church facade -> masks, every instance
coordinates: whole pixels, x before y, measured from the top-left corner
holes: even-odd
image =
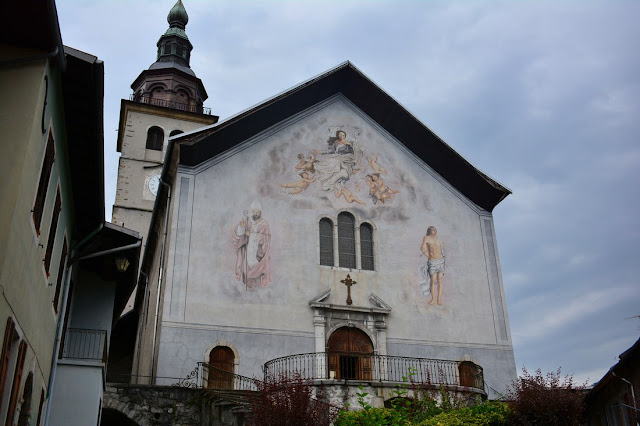
[[[366,382],[392,386],[413,370],[418,379],[496,397],[517,376],[491,210],[511,192],[472,166],[348,61],[226,120],[165,138],[152,198],[141,188],[139,196],[153,201],[134,310],[139,318],[132,368],[132,382],[170,385],[189,376],[195,386],[236,388],[240,376],[260,378],[297,372],[328,385]],[[150,148],[138,146],[142,159]],[[170,106],[156,106],[167,114]],[[150,134],[151,123],[140,132]]]

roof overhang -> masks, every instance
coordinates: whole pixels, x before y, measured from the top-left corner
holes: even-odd
[[[280,122],[330,97],[340,93],[348,99],[421,159],[465,196],[481,208],[490,211],[512,191],[478,170],[408,111],[348,61],[332,69],[219,123],[176,137],[176,141],[181,145],[180,164],[193,167],[228,150]]]
[[[68,150],[71,186],[74,200],[76,231],[80,236],[84,236],[105,220],[104,181],[104,141],[103,118],[104,88],[104,64],[95,56],[64,46],[67,68],[62,75],[62,85],[64,104],[64,114],[68,144]]]

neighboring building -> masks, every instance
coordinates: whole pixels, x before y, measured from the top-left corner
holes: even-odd
[[[63,46],[54,0],[26,0],[6,4],[3,10],[7,18],[0,45],[0,179],[0,319],[3,336],[0,358],[0,422],[9,425],[73,424],[84,425],[99,422],[109,334],[114,316],[118,317],[133,288],[141,242],[136,233],[104,222],[103,127],[103,64],[94,56]],[[127,255],[132,265],[128,272],[117,273],[114,259]],[[60,411],[66,401],[68,412]],[[61,387],[56,378],[66,383]]]
[[[628,426],[640,424],[640,338],[636,343],[619,356],[619,362],[610,369],[593,387],[586,396],[585,400],[587,407],[586,412],[589,426]]]

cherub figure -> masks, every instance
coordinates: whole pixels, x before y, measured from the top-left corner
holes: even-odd
[[[373,181],[378,189],[381,193],[395,194],[399,192],[400,191],[393,190],[387,187],[384,183],[379,173],[374,173],[372,176]]]
[[[297,194],[303,191],[308,188],[310,184],[316,180],[315,176],[310,179],[308,172],[304,171],[300,174],[301,180],[296,182],[279,184],[280,187],[285,188],[284,191],[285,192],[292,195]]]
[[[391,199],[390,194],[386,193],[380,191],[374,180],[372,175],[367,175],[364,180],[369,187],[369,194],[372,199],[375,205],[379,200],[384,204],[386,199],[387,200]]]
[[[334,192],[337,198],[338,198],[342,195],[347,202],[351,203],[366,204],[366,203],[361,200],[357,198],[358,197],[345,187],[342,187],[341,189]]]
[[[367,156],[367,160],[369,164],[374,171],[375,172],[379,174],[383,174],[387,175],[387,171],[383,167],[378,164],[377,155]]]
[[[316,170],[314,164],[316,162],[316,158],[314,154],[309,155],[308,161],[303,154],[298,154],[299,163],[295,167],[295,169],[302,177],[302,173],[306,172],[310,174],[314,174]]]

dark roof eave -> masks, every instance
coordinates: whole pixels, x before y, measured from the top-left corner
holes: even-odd
[[[277,123],[336,94],[341,93],[421,159],[475,204],[488,211],[492,211],[511,191],[475,168],[407,110],[350,63],[346,62],[328,71],[243,112],[229,119],[196,132],[191,132],[177,138],[181,145],[180,163],[184,165],[195,166],[215,156],[256,135]]]

